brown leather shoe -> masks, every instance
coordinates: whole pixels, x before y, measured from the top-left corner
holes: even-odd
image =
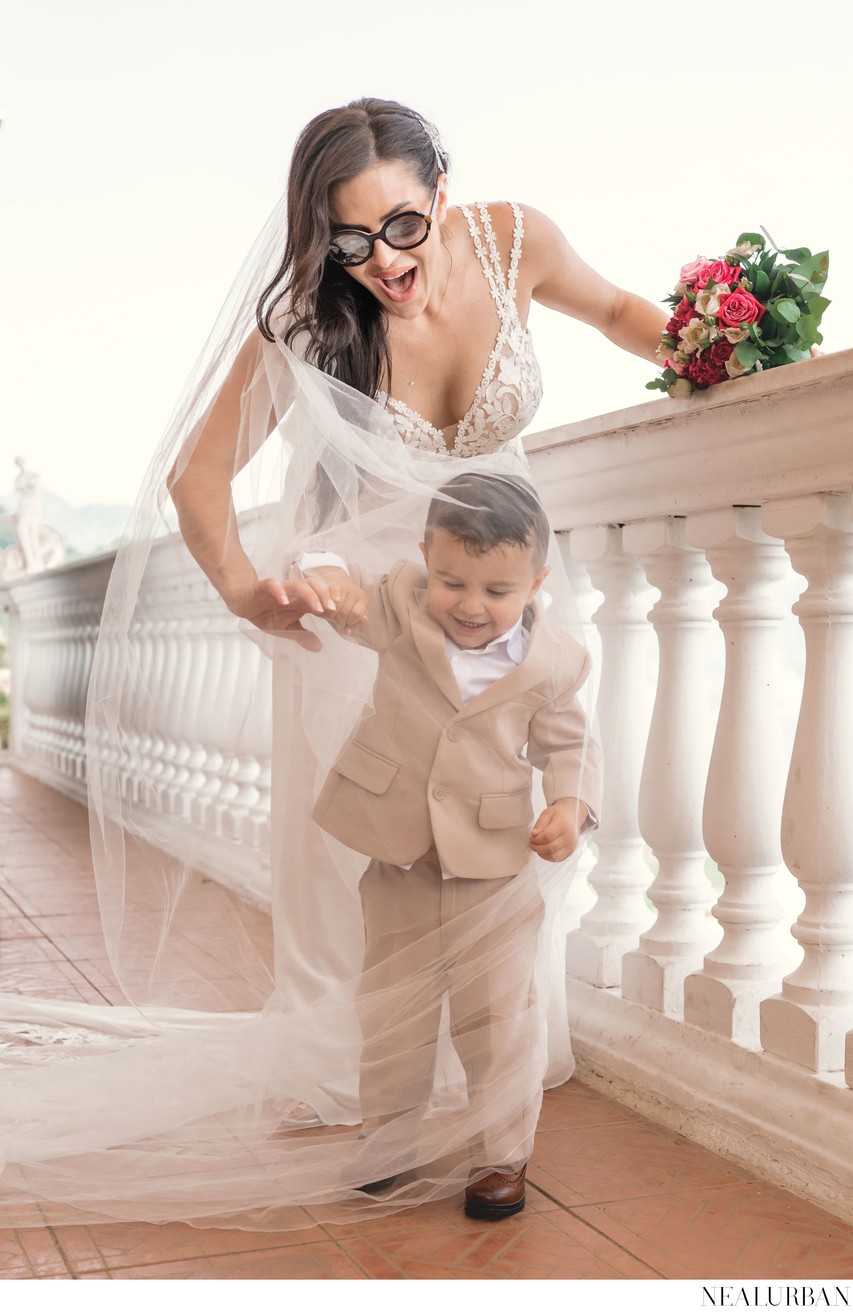
[[[497,1220],[513,1215],[525,1207],[525,1186],[526,1162],[519,1170],[511,1172],[501,1169],[496,1170],[466,1188],[464,1210],[469,1217],[486,1220]]]

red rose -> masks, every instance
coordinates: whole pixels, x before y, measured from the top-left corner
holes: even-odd
[[[742,324],[755,323],[759,322],[767,310],[751,293],[743,291],[735,291],[720,297],[720,308],[718,314],[718,321],[724,326],[738,326]]]
[[[706,265],[696,283],[697,289],[703,289],[711,279],[716,283],[726,283],[731,287],[740,279],[742,271],[739,267],[730,265],[721,259]]]
[[[666,326],[666,332],[677,342],[680,329],[697,316],[693,305],[683,296],[681,301],[675,309],[672,317]]]
[[[732,354],[735,348],[733,343],[726,340],[719,340],[708,349],[707,353],[715,362],[724,366]]]
[[[705,388],[727,380],[728,376],[725,366],[735,347],[727,341],[718,341],[691,359],[687,373],[696,388]]]

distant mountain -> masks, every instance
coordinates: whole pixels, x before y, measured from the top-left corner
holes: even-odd
[[[40,492],[42,522],[56,529],[64,540],[69,559],[77,559],[102,553],[114,548],[122,536],[128,523],[132,507],[128,505],[111,505],[95,504],[78,507],[71,506],[60,497],[43,487]],[[11,518],[18,499],[14,491],[0,495],[0,546],[5,544],[4,539],[15,540]]]

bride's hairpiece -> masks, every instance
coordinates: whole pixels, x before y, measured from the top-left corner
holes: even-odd
[[[437,129],[432,124],[417,113],[413,113],[412,117],[418,122],[429,139],[433,148],[440,173],[446,172],[446,162],[440,138]]]

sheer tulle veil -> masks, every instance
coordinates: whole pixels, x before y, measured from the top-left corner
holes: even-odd
[[[166,481],[189,462],[206,416],[240,352],[251,359],[241,400],[233,485],[242,542],[259,576],[289,577],[304,551],[334,550],[366,577],[381,577],[399,559],[417,563],[428,503],[462,470],[525,477],[524,458],[515,446],[464,461],[407,447],[383,407],[320,372],[254,328],[255,307],[281,256],[285,206],[272,213],[238,277],[154,459],[136,505],[130,539],[119,552],[106,598],[89,694],[87,736],[92,845],[105,940],[128,1005],[107,1008],[0,996],[0,1213],[13,1227],[121,1219],[276,1230],[375,1216],[461,1191],[473,1170],[489,1167],[478,1145],[502,1134],[508,1162],[528,1156],[544,1083],[561,1083],[572,1071],[562,976],[564,943],[560,911],[578,858],[556,865],[532,857],[522,873],[496,885],[485,906],[461,907],[453,918],[451,962],[446,925],[409,938],[395,986],[380,967],[363,968],[363,919],[358,884],[368,859],[327,835],[309,816],[315,799],[353,728],[370,711],[378,655],[317,619],[304,620],[322,642],[319,652],[266,634],[229,614],[179,535]],[[209,822],[188,826],[178,794],[147,770],[152,738],[164,734],[157,665],[171,650],[158,634],[193,631],[196,605],[206,608],[205,665],[188,667],[183,687],[204,708],[199,690],[238,646],[219,785],[227,790],[256,752],[258,706],[272,707],[272,818],[241,893],[220,883],[210,845],[236,843],[233,834],[216,832],[216,795],[207,796]],[[379,1017],[390,1080],[387,1115],[363,1125],[359,1087],[365,1017]],[[553,537],[542,612],[549,624],[581,640],[580,626]],[[393,1101],[407,1064],[421,1066],[435,1028],[439,1033],[421,1106]],[[478,984],[499,969],[514,1003],[485,1025],[476,1003]],[[494,1028],[503,1029],[507,1059],[497,1073],[481,1058]],[[360,1187],[391,1175],[396,1182],[377,1194]]]

